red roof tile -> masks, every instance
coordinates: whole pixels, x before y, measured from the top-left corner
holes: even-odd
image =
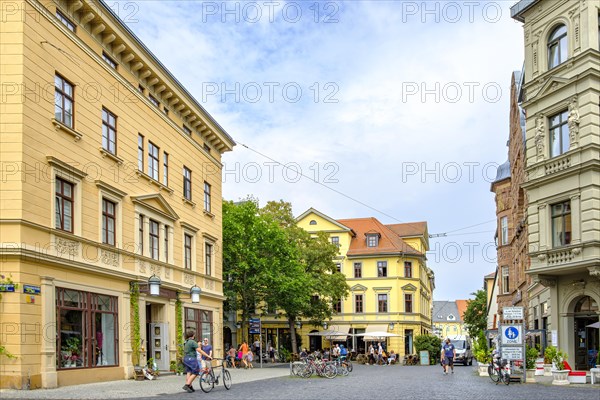
[[[347,219],[337,220],[340,223],[352,229],[357,235],[351,239],[348,255],[363,255],[389,253],[403,253],[417,255],[423,254],[410,246],[400,238],[399,234],[382,223],[375,218],[372,217],[368,218]],[[377,247],[367,247],[365,233],[377,233],[380,235],[379,242]]]

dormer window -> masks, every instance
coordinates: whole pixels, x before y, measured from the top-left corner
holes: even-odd
[[[453,321],[455,320],[455,316],[451,314],[450,315],[449,314],[447,318],[449,321]]]
[[[367,247],[377,247],[378,245],[379,235],[377,234],[367,234],[366,239],[367,243]]]

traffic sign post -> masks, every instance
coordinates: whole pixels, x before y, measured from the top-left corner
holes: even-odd
[[[526,346],[524,338],[525,334],[524,315],[524,307],[503,307],[502,312],[504,323],[499,326],[500,341],[499,339],[500,354],[503,359],[509,360],[509,362],[518,361],[522,361],[522,374],[521,378],[522,382],[526,382],[525,366],[526,360]],[[511,370],[512,372],[512,363]]]
[[[260,366],[262,369],[262,329],[261,322],[260,318],[250,318],[249,321],[249,334],[259,334],[259,345],[258,356],[260,360]]]

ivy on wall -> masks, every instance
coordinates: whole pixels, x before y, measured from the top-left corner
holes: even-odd
[[[140,366],[140,350],[141,346],[140,325],[139,297],[139,287],[137,283],[133,282],[130,285],[130,299],[131,319],[132,323],[131,327],[132,333],[132,360],[135,366]]]

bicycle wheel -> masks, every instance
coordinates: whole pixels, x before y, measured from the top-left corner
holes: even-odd
[[[335,367],[332,365],[325,365],[322,371],[322,376],[327,377],[325,378],[331,379],[335,378],[337,376],[337,372]]]
[[[292,365],[292,374],[295,375],[300,376],[300,372],[305,368],[306,364],[303,362],[294,362]]]
[[[344,362],[346,363],[346,367],[348,371],[348,372],[352,372],[353,368],[352,362],[348,359]]]
[[[314,372],[312,366],[308,365],[304,365],[304,367],[300,368],[298,372],[298,375],[306,379],[310,377],[313,373]]]
[[[491,380],[496,383],[499,381],[500,377],[497,370],[491,365],[489,365],[488,368],[488,374]]]
[[[214,380],[211,373],[204,371],[201,375],[199,379],[199,381],[200,387],[203,392],[208,393],[214,388]]]
[[[510,381],[510,374],[507,372],[503,371],[502,374],[503,381],[505,385],[509,385]]]
[[[223,383],[226,389],[228,390],[231,388],[232,384],[232,379],[230,374],[229,371],[225,370],[223,372]]]
[[[337,374],[339,375],[348,376],[349,372],[347,366],[343,364],[337,366]]]

